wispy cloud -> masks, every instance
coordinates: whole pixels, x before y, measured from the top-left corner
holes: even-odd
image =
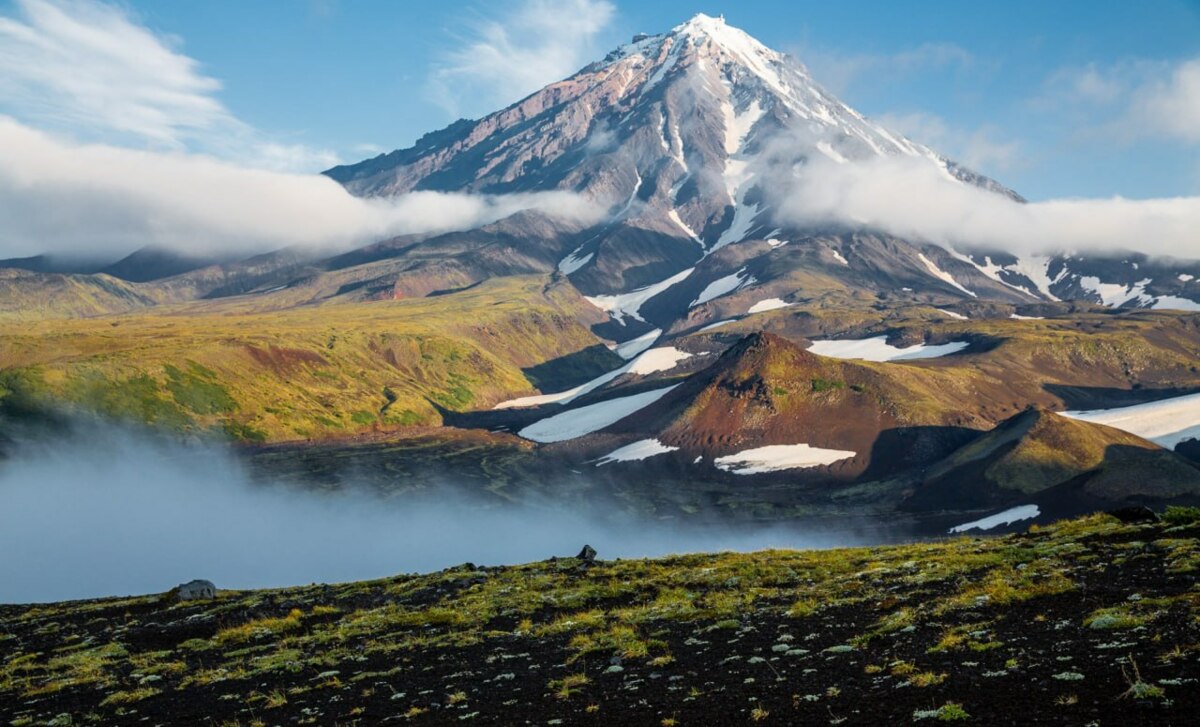
[[[91,140],[143,144],[156,149],[201,150],[267,168],[287,170],[317,170],[337,163],[337,156],[328,151],[279,142],[238,119],[217,97],[222,85],[179,49],[180,41],[149,29],[125,8],[93,0],[16,0],[13,14],[0,17],[0,111],[34,124]]]
[[[592,58],[598,37],[611,23],[616,13],[615,5],[607,0],[522,0],[509,8],[507,14],[482,20],[469,28],[465,37],[453,39],[458,47],[444,54],[429,79],[428,88],[432,100],[453,115],[478,114],[513,102],[577,70]]]
[[[1173,62],[1142,60],[1129,60],[1107,65],[1091,64],[1085,67],[1062,69],[1051,76],[1034,105],[1057,113],[1062,107],[1077,108],[1083,133],[1128,141],[1148,139],[1200,144],[1200,57]]]
[[[100,144],[81,144],[63,140],[0,116],[0,238],[0,258],[47,252],[124,254],[149,243],[195,253],[255,252],[290,245],[333,248],[366,243],[397,234],[470,229],[529,208],[587,221],[599,218],[600,210],[568,191],[490,196],[420,192],[389,199],[365,199],[352,196],[333,180],[319,175],[282,173],[248,168],[207,156],[174,152],[138,151]]]
[[[1022,204],[995,193],[953,180],[925,158],[887,157],[842,165],[818,157],[799,170],[789,166],[773,170],[767,188],[782,223],[805,227],[833,224],[873,228],[909,239],[960,247],[1027,254],[1060,251],[1114,252],[1135,249],[1152,255],[1200,258],[1200,197],[1185,197],[1134,201],[1118,197],[1103,199],[1062,199]]]
[[[1200,58],[1195,58],[1175,66],[1166,78],[1152,79],[1137,90],[1131,111],[1132,123],[1143,125],[1166,135],[1192,143],[1200,143]]]
[[[1021,145],[1018,140],[1002,138],[1002,132],[994,126],[985,126],[970,130],[958,128],[939,115],[925,112],[914,112],[906,114],[884,114],[874,118],[880,124],[909,138],[931,147],[957,161],[980,171],[1007,170],[1019,165],[1021,158]]]

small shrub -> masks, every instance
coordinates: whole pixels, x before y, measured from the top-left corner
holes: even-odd
[[[1192,506],[1168,506],[1162,516],[1162,520],[1170,525],[1182,525],[1200,522],[1200,507]]]
[[[846,385],[844,381],[821,379],[823,378],[813,378],[811,381],[811,387],[813,392],[818,393],[844,388]]]
[[[1124,607],[1102,608],[1094,612],[1084,620],[1084,624],[1091,629],[1102,630],[1116,630],[1134,628],[1145,624],[1149,619],[1145,616],[1133,613]]]
[[[100,703],[101,706],[129,704],[140,701],[160,693],[160,690],[152,688],[141,688],[136,690],[120,691],[114,692],[103,699]]]
[[[1123,698],[1146,699],[1164,699],[1165,691],[1159,686],[1145,682],[1142,678],[1136,663],[1130,658],[1131,671],[1127,671],[1122,665],[1122,674],[1130,688],[1120,696]]]
[[[909,681],[913,686],[921,688],[937,685],[943,683],[949,676],[945,673],[921,672],[912,674],[909,678]]]
[[[949,702],[936,709],[932,710],[917,710],[913,712],[913,721],[919,721],[929,719],[933,719],[941,721],[964,721],[969,719],[969,715],[959,703]]]
[[[554,691],[557,697],[564,700],[568,699],[582,687],[591,681],[586,674],[580,673],[565,676],[562,680],[553,680],[549,682],[549,688]]]

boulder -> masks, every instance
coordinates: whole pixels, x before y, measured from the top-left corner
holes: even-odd
[[[184,601],[211,599],[216,597],[216,587],[212,582],[207,580],[197,579],[179,585],[176,590],[179,600]]]
[[[585,544],[579,553],[576,558],[586,563],[591,563],[595,561],[597,553],[597,551],[589,545]]]

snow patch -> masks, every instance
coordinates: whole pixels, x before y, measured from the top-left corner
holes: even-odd
[[[758,302],[754,304],[748,309],[747,313],[751,314],[769,311],[791,306],[780,298],[770,298]]]
[[[918,258],[925,266],[931,275],[947,283],[968,295],[973,297],[977,297],[976,293],[969,290],[957,282],[953,276],[939,267],[922,253],[918,253]]]
[[[963,320],[969,320],[969,316],[953,311],[948,310],[944,309],[936,309],[938,312],[948,316],[954,319]]]
[[[696,299],[692,301],[689,307],[694,307],[730,293],[740,288],[755,283],[756,279],[752,276],[746,276],[746,271],[744,267],[735,273],[725,276],[714,281],[704,288]]]
[[[814,341],[808,351],[815,354],[833,358],[866,360],[879,362],[922,359],[942,357],[966,349],[970,343],[960,341],[934,345],[921,344],[904,348],[896,347],[888,344],[886,335],[871,338],[855,340],[846,339]]]
[[[570,275],[584,266],[593,258],[594,254],[590,253],[578,258],[579,250],[576,250],[565,258],[558,264],[558,268],[561,273],[565,275]]]
[[[1154,309],[1168,309],[1186,311],[1200,311],[1200,303],[1193,300],[1176,296],[1164,295],[1157,298],[1151,307]]]
[[[959,533],[974,529],[988,530],[1001,525],[1006,525],[1023,520],[1035,518],[1041,513],[1037,505],[1021,505],[981,519],[950,528],[949,533]]]
[[[709,252],[713,252],[727,245],[743,241],[749,234],[754,222],[760,211],[758,204],[743,204],[739,196],[734,209],[734,217],[730,225],[720,236]]]
[[[856,456],[856,452],[850,451],[817,448],[802,443],[791,445],[772,445],[746,450],[730,455],[714,458],[714,465],[720,469],[740,475],[745,475],[777,471],[787,469],[810,468],[829,464]]]
[[[1015,313],[1009,315],[1009,319],[1020,320],[1044,320],[1044,317],[1040,316],[1026,316]]]
[[[725,24],[724,20],[702,14],[698,14],[687,22],[673,29],[673,32],[685,35],[698,42],[705,37],[710,39],[736,61],[737,60],[768,86],[784,97],[792,96],[773,66],[780,62],[780,55],[764,46],[743,31]]]
[[[1145,293],[1145,287],[1153,281],[1147,278],[1130,285],[1107,283],[1101,282],[1099,278],[1094,276],[1081,276],[1079,280],[1080,286],[1097,294],[1104,305],[1117,308],[1130,301],[1136,301],[1140,306],[1150,303],[1154,298]]]
[[[610,400],[569,410],[538,421],[520,430],[517,434],[526,439],[541,443],[547,443],[571,440],[598,431],[615,423],[657,401],[678,386],[678,385],[627,396],[615,398]]]
[[[1012,289],[1028,295],[1035,295],[1038,291],[1006,281],[1000,272],[1016,272],[1017,265],[1002,266],[994,263],[989,256],[985,256],[983,265],[977,262],[971,257],[958,252],[952,248],[945,246],[946,251],[957,259],[971,265],[991,279]],[[1039,273],[1036,268],[1031,268],[1032,274],[1025,276],[1035,281],[1042,279],[1042,283],[1034,282],[1035,288],[1044,286],[1043,295],[1053,300],[1057,300],[1048,290],[1049,281],[1045,270],[1049,263],[1049,259],[1047,257]]]
[[[641,93],[643,96],[655,87],[676,64],[680,54],[680,45],[677,44],[668,50],[667,56],[642,88]]]
[[[832,255],[836,261],[845,266],[849,266],[848,260],[844,257],[840,251],[831,249]]]
[[[1167,449],[1172,449],[1179,443],[1187,439],[1200,437],[1200,394],[1192,394],[1137,405],[1101,410],[1073,411],[1062,412],[1063,416],[1113,427],[1147,439]]]
[[[1052,257],[1032,255],[1019,259],[1015,264],[1007,265],[1004,269],[1023,275],[1033,282],[1038,292],[1050,300],[1055,301],[1060,300],[1050,290],[1050,286],[1062,280],[1068,273],[1067,267],[1063,265],[1058,274],[1052,279],[1049,275],[1049,268],[1052,261]]]
[[[639,312],[642,305],[652,298],[685,279],[693,272],[695,268],[688,268],[663,281],[624,294],[593,296],[585,296],[585,299],[598,308],[607,312],[618,322],[624,325],[624,317],[628,316],[636,320],[644,321]]]
[[[639,461],[658,455],[676,451],[680,447],[664,445],[656,439],[644,439],[621,447],[600,458],[595,465],[600,466],[612,462]]]
[[[695,242],[703,248],[705,244],[700,237],[696,234],[694,230],[684,222],[675,209],[671,209],[668,213],[670,219]]]
[[[539,406],[553,403],[566,404],[591,392],[625,374],[647,375],[672,369],[681,361],[693,355],[671,347],[663,347],[646,351],[628,364],[606,373],[580,385],[562,392],[522,397],[497,404],[493,409],[501,409]]]
[[[618,356],[626,360],[630,360],[650,347],[662,333],[662,329],[655,329],[647,333],[619,344],[615,350]]]
[[[732,104],[727,102],[721,105],[725,118],[725,153],[732,155],[741,151],[749,134],[754,126],[764,114],[764,110],[757,100],[753,100],[742,113],[735,113]]]
[[[638,375],[646,375],[672,369],[680,362],[693,355],[673,347],[661,347],[648,350],[626,365],[623,372]]]

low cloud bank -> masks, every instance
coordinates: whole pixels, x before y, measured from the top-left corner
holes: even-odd
[[[51,252],[93,256],[120,255],[150,244],[196,254],[252,253],[292,245],[319,248],[342,248],[402,234],[470,229],[530,208],[581,221],[599,219],[602,209],[581,197],[565,191],[491,196],[429,192],[416,192],[389,199],[356,198],[331,179],[317,175],[289,174],[246,168],[205,156],[132,150],[107,145],[70,143],[0,116],[0,258]]]
[[[780,222],[800,226],[828,223],[869,227],[906,238],[970,249],[1000,250],[1023,254],[1061,251],[1106,252],[1134,250],[1157,256],[1200,257],[1200,197],[1184,197],[1146,200],[1111,199],[1063,199],[1021,204],[996,193],[955,181],[927,160],[904,157],[884,157],[849,163],[816,158],[803,166],[772,170],[767,187]]]
[[[569,511],[560,507],[487,510],[454,496],[450,485],[421,501],[388,502],[371,495],[348,492],[321,494],[286,486],[255,484],[230,454],[213,446],[189,446],[109,426],[85,427],[60,441],[20,445],[13,457],[0,465],[0,604],[160,592],[192,578],[207,578],[224,588],[252,588],[377,578],[404,572],[425,572],[469,561],[480,564],[518,563],[575,554],[586,541],[605,558],[650,556],[681,552],[845,545],[862,540],[851,535],[778,528],[759,528],[750,533],[712,526],[676,527],[655,523],[613,520],[608,513]]]

